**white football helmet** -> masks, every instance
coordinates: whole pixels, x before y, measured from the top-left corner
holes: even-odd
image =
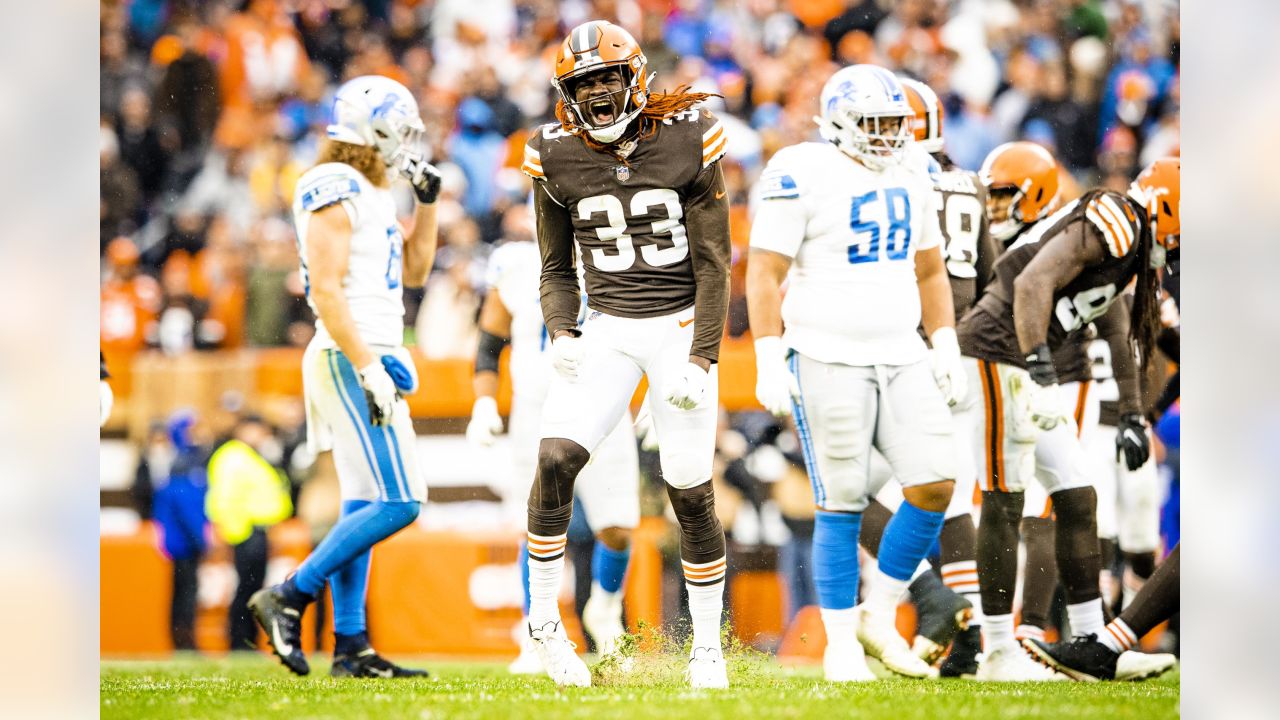
[[[420,144],[424,126],[419,114],[416,100],[407,88],[390,78],[374,75],[368,75],[355,78],[343,84],[335,94],[333,104],[333,124],[326,126],[327,135],[335,140],[355,145],[376,147],[388,168],[403,169],[410,160],[420,160],[422,156]]]
[[[867,63],[843,68],[835,73],[825,84],[821,96],[820,115],[814,117],[823,138],[834,144],[847,154],[872,170],[878,170],[901,161],[907,143],[912,137],[911,119],[914,114],[900,81],[894,74],[884,68]]]

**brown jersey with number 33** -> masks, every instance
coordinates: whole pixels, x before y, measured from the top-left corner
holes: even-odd
[[[549,292],[559,288],[574,266],[573,251],[576,244],[584,267],[588,307],[615,316],[641,318],[671,314],[697,304],[692,353],[716,361],[727,307],[727,269],[729,264],[728,203],[719,164],[727,145],[722,123],[706,110],[694,108],[661,120],[636,119],[656,124],[656,132],[640,140],[622,141],[606,150],[590,147],[581,135],[554,123],[536,128],[526,146],[522,170],[535,180],[535,208],[543,266],[544,315],[549,333],[576,326],[576,313],[548,302]]]

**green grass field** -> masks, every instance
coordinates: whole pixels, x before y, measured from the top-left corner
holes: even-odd
[[[731,690],[693,692],[681,681],[681,661],[675,655],[644,659],[627,675],[597,668],[595,688],[559,690],[546,678],[520,678],[507,675],[501,663],[424,662],[434,675],[423,681],[335,680],[328,677],[326,663],[313,661],[312,676],[297,679],[265,655],[259,658],[211,659],[187,658],[154,662],[104,661],[101,666],[101,718],[158,718],[309,718],[438,720],[445,718],[518,719],[589,718],[719,719],[814,718],[994,720],[1002,718],[1149,719],[1178,717],[1179,679],[1177,672],[1146,683],[979,684],[967,681],[933,681],[888,680],[858,685],[833,685],[822,682],[819,668],[786,669],[763,657],[730,657]]]

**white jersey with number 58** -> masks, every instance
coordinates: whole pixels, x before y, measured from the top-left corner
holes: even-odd
[[[403,235],[397,219],[394,199],[389,189],[374,186],[358,171],[349,165],[338,163],[323,163],[301,175],[297,184],[292,208],[301,261],[301,269],[312,311],[317,310],[311,298],[307,261],[307,235],[311,213],[338,202],[346,211],[352,227],[347,271],[342,285],[356,328],[364,342],[371,345],[398,346],[403,343],[404,319],[403,291],[401,282],[403,249]],[[325,328],[317,313],[315,342],[326,348],[338,347]]]
[[[936,194],[926,166],[909,160],[876,173],[854,160],[832,144],[808,142],[788,147],[776,152],[758,183],[758,208],[751,229],[750,247],[776,252],[793,259],[782,309],[786,345],[820,362],[854,365],[906,365],[924,358],[926,348],[917,331],[921,314],[914,259],[916,251],[937,247],[941,241]]]

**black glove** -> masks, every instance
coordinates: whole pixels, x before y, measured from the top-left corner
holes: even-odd
[[[424,204],[431,204],[435,202],[440,191],[442,176],[435,166],[424,160],[414,160],[408,162],[404,170],[405,175],[412,186],[417,200]]]
[[[1041,343],[1034,348],[1031,353],[1026,356],[1027,369],[1032,379],[1040,386],[1052,386],[1057,384],[1058,380],[1049,347],[1046,343]]]
[[[1150,443],[1146,424],[1141,414],[1137,413],[1125,413],[1120,418],[1117,426],[1116,443],[1116,457],[1118,461],[1123,457],[1126,466],[1129,471],[1135,471],[1146,462],[1150,454]]]

